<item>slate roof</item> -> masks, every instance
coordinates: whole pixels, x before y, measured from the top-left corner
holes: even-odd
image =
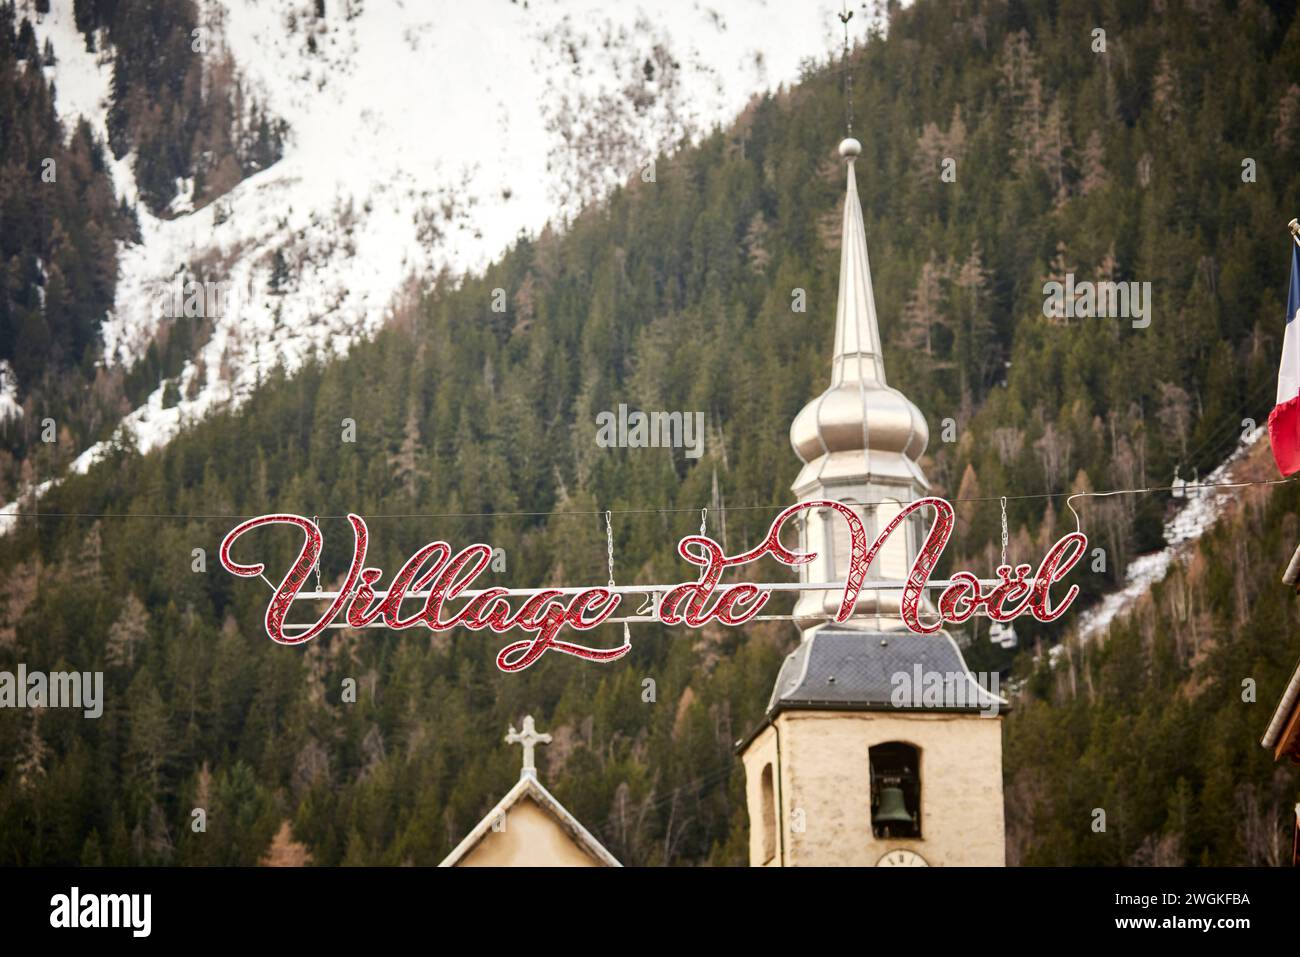
[[[813,634],[787,657],[779,673],[767,710],[768,717],[785,708],[851,709],[856,710],[978,712],[996,705],[1001,712],[1009,706],[1005,700],[990,694],[974,681],[956,644],[945,631],[924,635],[907,631],[871,632],[826,626]],[[943,684],[942,704],[919,698],[925,677],[931,673],[954,677]],[[897,688],[919,685],[916,696],[905,696],[897,706],[892,699]],[[895,677],[901,674],[909,676],[906,684]]]

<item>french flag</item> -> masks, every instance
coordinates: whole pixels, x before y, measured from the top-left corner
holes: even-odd
[[[1297,317],[1300,313],[1300,245],[1293,239],[1291,243],[1292,258],[1285,327],[1275,406],[1268,419],[1268,427],[1272,452],[1280,472],[1284,476],[1300,471],[1300,321]]]

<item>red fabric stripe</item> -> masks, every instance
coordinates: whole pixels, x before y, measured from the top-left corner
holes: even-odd
[[[1300,470],[1300,396],[1295,396],[1276,406],[1269,416],[1268,427],[1271,446],[1274,458],[1280,472],[1284,477]]]

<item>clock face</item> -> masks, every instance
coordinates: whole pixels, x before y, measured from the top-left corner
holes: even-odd
[[[912,851],[904,849],[892,849],[879,859],[876,865],[880,867],[889,866],[901,866],[924,867],[929,865],[920,855]]]

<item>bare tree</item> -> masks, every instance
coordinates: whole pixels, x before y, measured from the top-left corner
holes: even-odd
[[[1068,472],[1069,462],[1072,450],[1072,441],[1068,434],[1057,430],[1053,423],[1048,422],[1045,427],[1043,436],[1034,443],[1034,447],[1037,452],[1044,471],[1047,491],[1058,488],[1063,478]]]
[[[1080,193],[1085,196],[1104,187],[1109,181],[1108,174],[1104,162],[1105,151],[1103,138],[1099,130],[1095,129],[1089,134],[1081,158],[1081,170],[1079,186]]]
[[[1157,420],[1163,428],[1177,439],[1181,457],[1185,459],[1187,454],[1187,442],[1191,421],[1191,400],[1189,394],[1175,383],[1161,382],[1159,386],[1159,407],[1157,413]]]
[[[948,325],[942,313],[944,268],[931,251],[930,258],[923,264],[917,284],[904,309],[904,339],[909,348],[925,348],[926,356],[933,356],[933,332],[935,327]]]
[[[1014,427],[999,427],[993,431],[992,437],[994,448],[999,458],[1000,463],[1004,466],[1010,465],[1023,451],[1025,440],[1025,434],[1021,429]]]
[[[1152,102],[1157,116],[1166,124],[1172,123],[1178,118],[1180,111],[1177,97],[1178,89],[1177,77],[1166,52],[1162,54],[1158,62],[1152,89]]]
[[[110,665],[118,667],[132,668],[137,647],[147,639],[150,619],[146,608],[134,593],[128,593],[123,610],[114,624],[110,629],[106,646],[106,656]]]

